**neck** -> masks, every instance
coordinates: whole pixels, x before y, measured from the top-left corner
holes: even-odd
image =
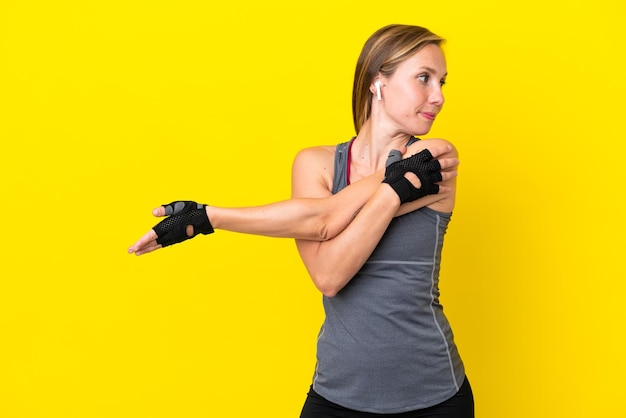
[[[389,152],[393,149],[397,149],[404,153],[411,135],[406,134],[388,135],[381,132],[377,132],[372,126],[370,119],[363,126],[353,144],[352,149],[352,162],[353,168],[365,175],[384,168]]]

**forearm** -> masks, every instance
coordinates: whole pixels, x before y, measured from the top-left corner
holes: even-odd
[[[327,199],[292,199],[265,205],[252,207],[230,208],[207,206],[207,214],[214,228],[236,232],[275,237],[285,237],[318,240],[323,238],[326,219],[324,201]]]
[[[296,241],[300,254],[315,285],[324,294],[332,297],[347,284],[367,260],[378,244],[399,207],[400,201],[396,193],[387,185],[379,185],[374,194],[354,219],[342,232],[332,239],[324,242],[315,242],[299,240]]]
[[[207,214],[214,228],[236,232],[276,237],[292,238],[317,241],[324,241],[335,237],[348,226],[355,216],[380,185],[383,176],[382,171],[363,179],[347,187],[337,194],[319,198],[295,198],[262,206],[235,208],[226,208],[214,206],[207,206]]]

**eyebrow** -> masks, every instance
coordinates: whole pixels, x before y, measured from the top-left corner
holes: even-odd
[[[436,74],[436,70],[430,67],[426,66],[423,66],[419,68],[425,70],[428,72],[434,74]],[[447,77],[448,73],[447,72],[441,77]]]

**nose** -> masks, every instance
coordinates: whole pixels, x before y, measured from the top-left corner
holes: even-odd
[[[429,102],[434,105],[441,106],[442,106],[445,100],[442,89],[442,86],[439,84],[435,85],[437,86],[433,86],[432,90],[429,96]]]

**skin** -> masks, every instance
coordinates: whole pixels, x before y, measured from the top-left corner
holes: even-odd
[[[381,81],[381,100],[376,100],[374,83],[369,87],[373,95],[371,116],[362,128],[353,144],[350,185],[336,195],[332,194],[335,146],[314,147],[300,151],[294,161],[292,173],[292,199],[263,206],[243,208],[225,208],[206,206],[207,214],[214,228],[268,236],[295,238],[299,253],[315,285],[323,294],[332,297],[343,288],[367,260],[393,218],[425,206],[440,212],[451,212],[454,206],[458,157],[456,150],[448,141],[440,139],[421,140],[407,148],[406,144],[411,135],[419,136],[428,134],[445,101],[441,88],[447,74],[445,59],[439,47],[431,43],[400,64],[392,76],[379,75],[374,81]],[[427,147],[442,166],[442,180],[439,193],[400,206],[400,199],[389,185],[382,183],[386,159],[391,149],[400,149],[406,158]],[[129,253],[140,255],[159,249],[154,231],[150,230],[128,249]],[[417,187],[421,185],[414,174],[409,173],[405,176]],[[164,207],[153,209],[153,216],[164,217]],[[188,236],[193,234],[193,227],[189,225]]]

